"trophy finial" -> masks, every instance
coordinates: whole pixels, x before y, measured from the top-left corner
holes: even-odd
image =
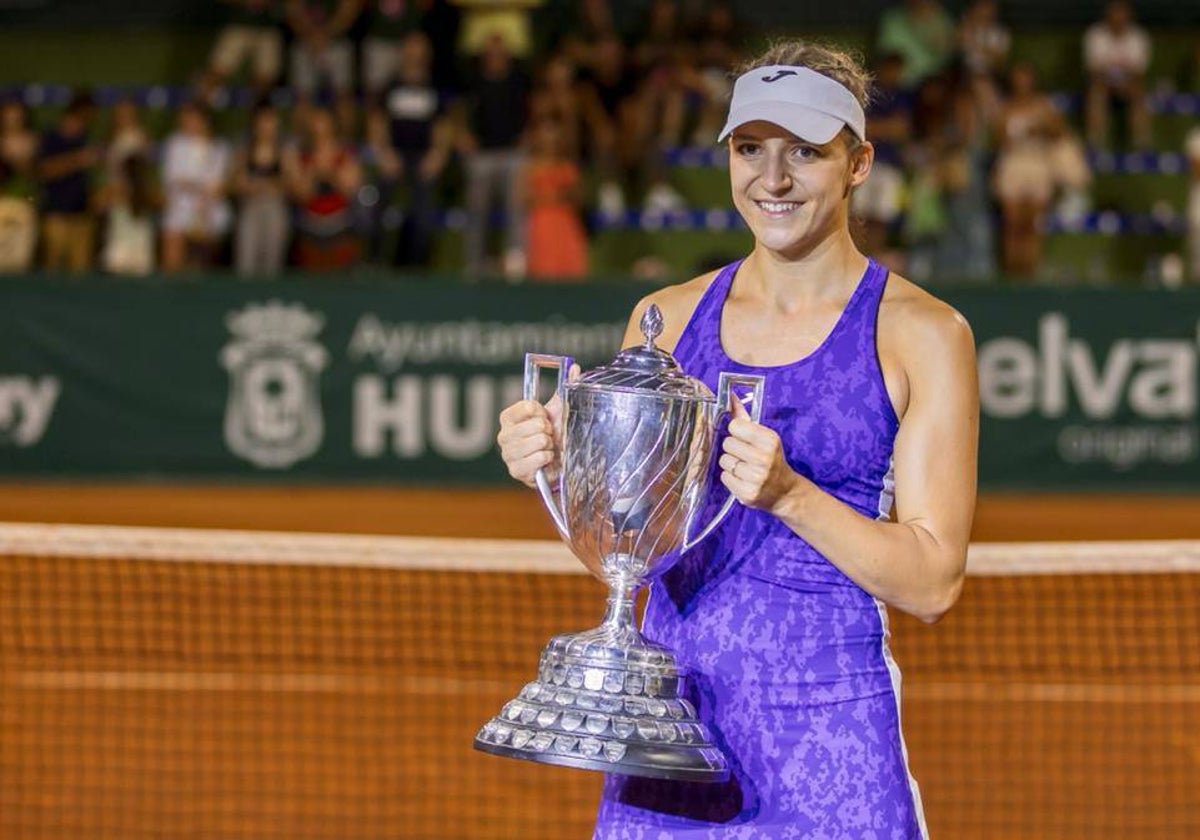
[[[653,347],[655,340],[662,332],[664,323],[661,311],[656,304],[650,304],[640,320],[640,328],[645,338],[645,347]]]

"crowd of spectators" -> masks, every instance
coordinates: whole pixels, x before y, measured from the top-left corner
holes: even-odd
[[[878,150],[872,177],[854,197],[864,248],[921,280],[946,276],[958,279],[1029,278],[1041,271],[1043,245],[1051,213],[1064,224],[1079,223],[1092,208],[1089,152],[1153,150],[1147,78],[1152,52],[1151,38],[1135,19],[1133,5],[1125,0],[1108,1],[1100,19],[1084,30],[1079,48],[1085,87],[1058,98],[1043,90],[1035,67],[1012,58],[1014,36],[1001,20],[998,0],[973,0],[956,22],[937,0],[904,0],[882,18],[876,42],[876,96],[868,112],[868,133]],[[1192,186],[1187,210],[1188,276],[1200,282],[1200,133],[1194,130],[1186,145]],[[1081,106],[1078,130],[1059,104],[1076,92]],[[1184,84],[1196,89],[1200,39],[1196,40],[1196,65],[1184,68]]]
[[[107,108],[102,121],[88,92],[80,91],[41,133],[23,102],[11,97],[0,108],[0,269],[143,274],[230,265],[243,276],[272,276],[286,270],[330,272],[361,265],[428,267],[448,208],[463,206],[463,263],[468,273],[572,279],[588,274],[588,210],[613,219],[635,206],[667,214],[687,204],[670,182],[664,150],[714,142],[740,54],[753,47],[728,1],[650,0],[637,24],[618,26],[609,0],[585,0],[539,8],[538,0],[478,3],[458,0],[225,0],[228,18],[168,132],[152,132],[132,98]],[[872,48],[877,87],[868,110],[868,134],[877,149],[873,173],[851,202],[862,248],[920,280],[941,276],[975,280],[1037,273],[1047,213],[1079,216],[1088,210],[1087,148],[1148,148],[1151,141],[1145,82],[1152,44],[1126,1],[1114,0],[1081,40],[1086,80],[1082,131],[1076,131],[1029,65],[1010,61],[1013,37],[1000,18],[997,0],[975,0],[956,21],[937,0],[901,0],[881,18]],[[1200,187],[1193,188],[1190,206],[1191,270],[1200,278]],[[249,85],[257,105],[240,115],[226,105],[229,84]],[[1192,183],[1200,183],[1200,134],[1189,145]]]
[[[333,271],[364,264],[428,267],[447,207],[463,204],[463,261],[467,272],[573,279],[588,272],[584,203],[617,215],[633,200],[663,211],[683,208],[685,202],[669,184],[661,150],[716,132],[738,36],[729,4],[716,0],[686,18],[675,0],[653,0],[639,26],[619,31],[607,0],[586,0],[542,19],[543,40],[533,38],[538,3],[454,3],[441,0],[231,0],[206,67],[198,70],[190,99],[175,110],[171,131],[153,137],[133,99],[117,103],[98,121],[96,104],[85,90],[74,96],[52,127],[37,133],[21,100],[6,100],[0,130],[0,215],[20,207],[3,268],[143,274],[230,265],[245,276],[273,275],[283,270]],[[241,82],[253,89],[257,103],[231,132],[228,86]]]

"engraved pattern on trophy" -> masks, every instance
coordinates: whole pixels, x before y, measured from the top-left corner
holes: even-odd
[[[555,636],[543,651],[536,678],[476,735],[475,748],[501,755],[637,776],[717,782],[728,779],[728,764],[690,702],[683,695],[685,678],[669,648],[647,641],[635,626],[634,607],[637,589],[667,569],[684,550],[705,537],[732,510],[732,496],[702,528],[695,523],[707,491],[718,418],[728,411],[729,389],[736,383],[753,389],[752,417],[761,414],[762,376],[723,375],[716,395],[703,383],[684,374],[675,359],[653,343],[663,328],[661,312],[651,305],[642,319],[643,345],[621,351],[613,362],[566,383],[569,358],[530,354],[527,358],[525,394],[536,395],[539,369],[555,368],[563,403],[562,468],[555,488],[540,470],[537,485],[558,529],[578,556],[597,560],[610,590],[603,623],[591,631]]]
[[[574,551],[585,556],[599,556],[607,574],[643,577],[648,571],[649,559],[658,556],[666,545],[679,544],[695,495],[695,487],[689,493],[688,479],[700,474],[694,460],[706,468],[710,454],[708,419],[703,407],[683,404],[638,407],[630,395],[616,394],[612,400],[599,400],[584,394],[567,417],[568,437],[587,442],[564,457],[564,480],[568,488],[566,517]]]

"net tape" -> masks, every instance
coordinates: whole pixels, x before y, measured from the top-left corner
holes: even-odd
[[[584,575],[588,573],[563,544],[554,541],[526,540],[434,538],[280,532],[0,523],[0,554],[53,557],[136,558],[145,560],[242,564],[266,564],[449,571]],[[1106,574],[1143,574],[1200,571],[1200,540],[982,543],[969,547],[967,575],[985,577],[1095,573]]]

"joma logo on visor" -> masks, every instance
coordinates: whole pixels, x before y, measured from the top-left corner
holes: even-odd
[[[766,76],[762,77],[762,81],[770,83],[777,81],[787,76],[794,76],[799,74],[793,70],[780,70],[770,76]]]

